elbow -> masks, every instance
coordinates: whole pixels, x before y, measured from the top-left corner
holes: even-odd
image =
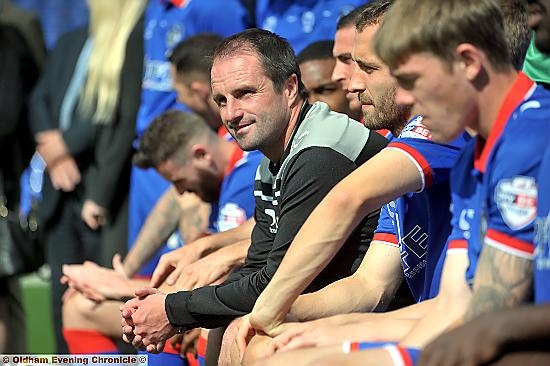
[[[345,212],[349,214],[350,208],[354,208],[359,203],[356,196],[353,194],[353,190],[346,189],[344,185],[338,185],[331,190],[325,199],[328,208],[329,206],[332,212]]]

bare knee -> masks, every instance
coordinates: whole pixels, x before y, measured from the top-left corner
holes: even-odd
[[[266,357],[266,349],[271,342],[272,338],[268,336],[262,335],[255,335],[249,343],[247,347],[244,355],[242,365],[252,365],[256,361],[262,359]]]
[[[83,329],[87,329],[94,328],[93,323],[93,312],[97,304],[78,293],[76,293],[68,299],[64,301],[62,309],[63,322],[63,326],[68,328]]]
[[[238,332],[239,325],[242,318],[237,318],[229,324],[224,332],[222,340],[219,354],[218,365],[221,366],[240,365],[240,357],[238,349],[235,342],[235,338]]]

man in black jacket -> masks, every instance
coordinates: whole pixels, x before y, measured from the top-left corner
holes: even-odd
[[[126,340],[151,352],[158,352],[167,338],[179,331],[196,327],[212,328],[226,325],[232,320],[249,312],[273,275],[300,227],[314,208],[334,185],[386,145],[386,140],[345,115],[330,112],[324,104],[307,104],[298,66],[291,47],[287,42],[270,32],[256,29],[251,29],[225,39],[214,54],[211,78],[214,100],[220,109],[223,123],[244,150],[260,150],[266,157],[259,167],[255,184],[256,209],[252,243],[243,267],[222,284],[166,295],[154,289],[143,289],[136,292],[136,298],[127,302],[122,311],[122,325]],[[378,215],[378,210],[364,218],[348,241],[305,291],[314,291],[351,273],[356,269],[371,240]]]

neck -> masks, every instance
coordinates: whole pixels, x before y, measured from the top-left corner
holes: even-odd
[[[478,125],[472,126],[472,129],[476,130],[482,138],[487,139],[494,125],[497,116],[506,96],[510,90],[517,77],[517,72],[513,70],[509,70],[501,72],[494,71],[489,76],[490,82],[482,89],[479,95],[479,112]]]
[[[394,124],[393,128],[390,129],[391,134],[395,137],[398,137],[406,125],[410,118],[410,116],[409,116],[406,118],[399,122]]]
[[[305,101],[297,97],[290,109],[289,122],[283,132],[281,143],[271,147],[268,149],[262,149],[262,153],[272,162],[278,162],[281,160],[285,150],[289,142],[298,121],[299,116]]]
[[[391,127],[386,127],[391,133],[394,137],[398,137],[404,128],[410,120],[414,114],[413,115],[408,107],[406,110],[404,108],[396,117],[396,118]]]

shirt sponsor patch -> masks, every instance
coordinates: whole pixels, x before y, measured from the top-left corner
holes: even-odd
[[[495,190],[495,201],[502,216],[504,221],[511,229],[516,230],[520,229],[531,223],[535,219],[537,211],[537,187],[534,177],[518,176],[511,179],[503,179],[499,181]]]
[[[220,209],[218,225],[219,231],[222,232],[239,226],[247,220],[246,213],[243,209],[236,204],[232,203],[228,203]]]
[[[399,136],[401,138],[415,138],[426,139],[431,140],[432,136],[430,130],[426,126],[422,124],[422,120],[423,120],[422,116],[415,116],[409,121]]]

